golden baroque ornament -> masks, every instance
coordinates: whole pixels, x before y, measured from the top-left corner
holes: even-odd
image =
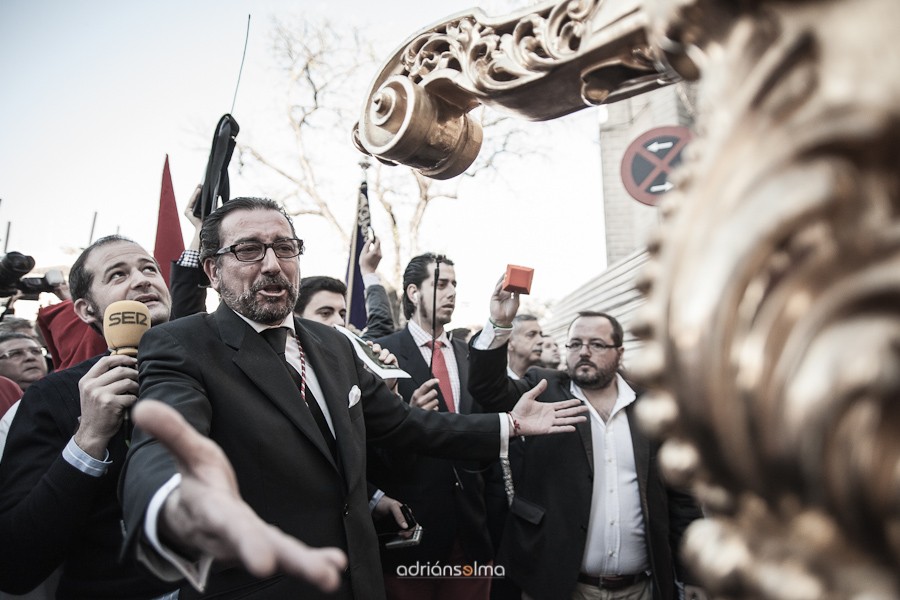
[[[489,18],[479,11],[453,17],[412,37],[386,64],[370,89],[356,134],[357,147],[385,162],[409,164],[436,178],[460,174],[478,154],[480,133],[466,113],[481,103],[533,120],[553,119],[591,104],[612,102],[682,79],[700,80],[698,132],[677,175],[680,190],[660,205],[663,223],[639,288],[648,295],[640,321],[632,330],[646,340],[635,373],[652,391],[637,406],[644,425],[666,441],[658,461],[672,482],[693,488],[709,516],[690,527],[684,551],[689,563],[714,597],[789,600],[900,597],[900,274],[900,47],[895,40],[900,21],[900,3],[895,0],[577,0],[545,4],[504,18]]]

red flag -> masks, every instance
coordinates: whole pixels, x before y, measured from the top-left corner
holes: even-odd
[[[178,259],[184,250],[184,246],[179,214],[177,207],[169,168],[168,155],[166,157],[162,179],[157,231],[154,252],[154,257],[160,265],[161,273],[168,286],[170,275],[170,262]]]

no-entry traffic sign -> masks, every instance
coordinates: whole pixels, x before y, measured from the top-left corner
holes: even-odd
[[[691,131],[685,127],[675,126],[667,126],[653,129],[641,135],[629,146],[624,155],[621,166],[622,181],[629,194],[637,200],[650,206],[655,206],[660,197],[675,186],[669,179],[670,172],[682,161],[682,151],[692,137]]]

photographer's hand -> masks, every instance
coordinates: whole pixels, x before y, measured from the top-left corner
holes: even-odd
[[[53,292],[61,301],[72,300],[67,281],[63,281],[59,286],[54,287]]]

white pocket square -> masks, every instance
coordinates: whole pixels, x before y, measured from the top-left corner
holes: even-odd
[[[349,408],[351,408],[357,404],[360,400],[361,396],[361,392],[358,386],[354,385],[351,389],[348,396],[349,404]]]

